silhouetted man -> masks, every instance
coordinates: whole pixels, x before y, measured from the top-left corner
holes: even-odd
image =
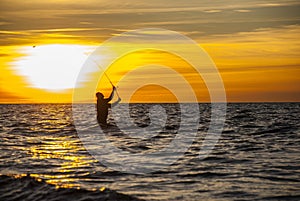
[[[114,93],[116,89],[113,85],[113,89],[109,97],[108,98],[104,98],[104,95],[102,93],[98,92],[96,93],[97,101],[97,117],[98,123],[102,126],[106,126],[107,124],[108,108],[111,108],[112,104],[109,103],[113,98],[114,97]],[[114,103],[113,104],[114,105],[120,102],[121,101],[120,96],[117,101]]]

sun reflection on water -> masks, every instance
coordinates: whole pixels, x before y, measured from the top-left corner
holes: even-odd
[[[45,179],[47,183],[55,185],[59,188],[80,188],[80,184],[76,182],[80,179],[77,177],[82,177],[86,176],[90,174],[86,169],[92,166],[90,164],[98,162],[88,155],[81,154],[80,152],[85,150],[80,144],[80,139],[71,139],[68,137],[54,137],[48,136],[41,140],[43,144],[30,147],[29,153],[31,154],[33,159],[38,159],[47,160],[56,159],[53,165],[57,167],[53,175],[53,171],[51,174],[45,173],[30,174],[30,176],[37,178],[41,178]]]

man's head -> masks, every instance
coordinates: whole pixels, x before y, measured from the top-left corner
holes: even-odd
[[[98,99],[103,99],[104,97],[104,95],[102,93],[98,92],[97,91],[96,96]]]

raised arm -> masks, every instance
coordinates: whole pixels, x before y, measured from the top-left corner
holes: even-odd
[[[113,86],[113,89],[109,97],[106,99],[104,99],[108,102],[112,100],[114,96],[114,92],[116,88]]]

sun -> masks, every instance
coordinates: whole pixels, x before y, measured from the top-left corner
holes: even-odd
[[[84,63],[87,59],[89,54],[94,50],[94,46],[74,45],[52,44],[50,45],[46,45],[25,47],[21,48],[20,52],[26,56],[20,57],[15,61],[12,64],[17,73],[18,74],[26,79],[30,87],[42,89],[49,91],[60,91],[68,89],[74,88],[75,83],[78,75]]]

